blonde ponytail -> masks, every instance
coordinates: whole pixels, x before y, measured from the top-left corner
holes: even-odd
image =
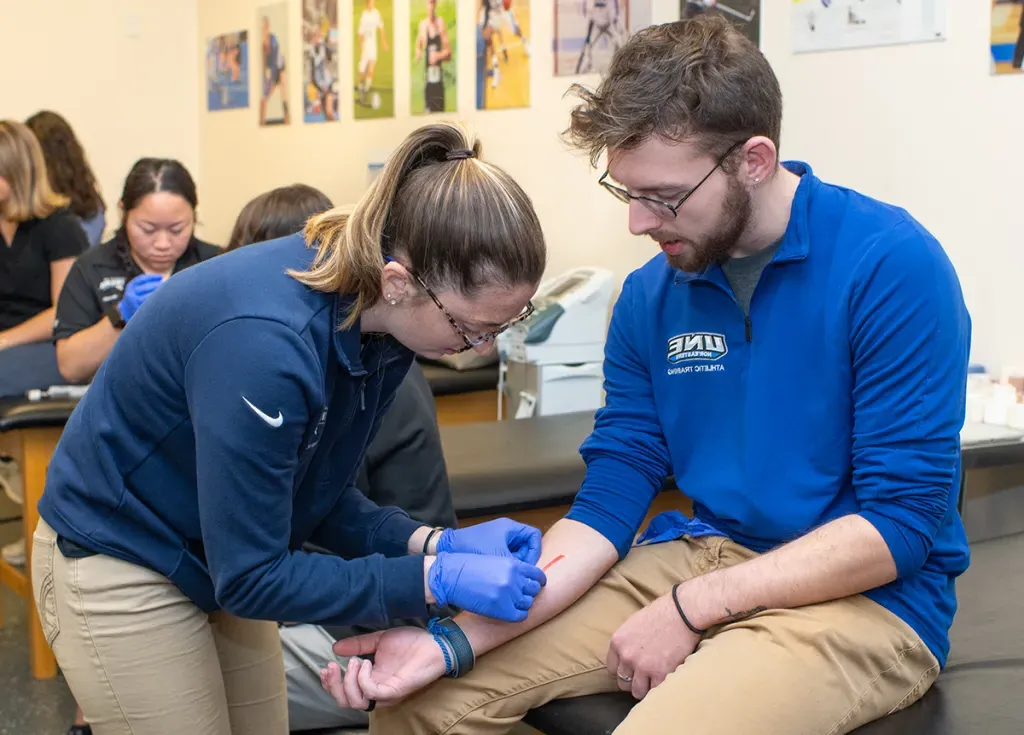
[[[290,272],[297,280],[320,292],[349,295],[353,301],[342,328],[352,328],[361,313],[381,299],[381,280],[385,254],[401,258],[432,286],[472,288],[484,275],[511,284],[539,281],[544,266],[545,250],[541,229],[528,197],[503,170],[479,160],[480,144],[463,126],[448,121],[425,125],[409,135],[387,161],[381,173],[351,211],[337,207],[310,219],[304,232],[308,245],[318,250],[309,270]]]

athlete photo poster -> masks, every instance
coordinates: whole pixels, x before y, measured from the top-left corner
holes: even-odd
[[[727,18],[756,45],[760,45],[761,0],[680,0],[680,19],[688,19],[704,13],[718,14]]]
[[[338,121],[338,19],[337,0],[302,0],[303,82],[303,118],[306,123]]]
[[[991,11],[991,43],[992,69],[994,74],[1020,74],[1024,68],[1024,0],[993,0]]]
[[[355,82],[354,97],[354,119],[373,119],[394,117],[395,104],[394,95],[394,47],[393,0],[352,0],[354,37],[353,41]]]
[[[613,55],[629,35],[652,24],[652,0],[554,0],[554,76],[567,76],[591,73],[605,73]]]
[[[410,74],[411,86],[411,115],[421,115],[435,113],[450,113],[456,111],[457,73],[456,54],[457,32],[457,0],[410,0],[410,37],[412,46]]]
[[[476,109],[487,110],[526,107],[530,106],[530,60],[531,56],[530,33],[530,21],[531,5],[530,0],[476,0]],[[542,0],[545,4],[551,0]]]
[[[280,2],[275,4],[257,8],[258,50],[260,61],[260,78],[259,125],[264,126],[286,124],[290,123],[287,76],[289,72],[286,62],[288,57],[288,2]]]
[[[248,42],[248,31],[244,30],[236,32],[223,34],[208,40],[206,60],[207,98],[207,110],[212,111],[249,107]]]

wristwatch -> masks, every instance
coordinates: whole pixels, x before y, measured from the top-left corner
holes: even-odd
[[[114,302],[107,304],[104,308],[104,313],[115,329],[122,329],[125,327],[126,323],[118,307],[118,302]]]
[[[442,618],[434,617],[429,621],[427,629],[441,647],[445,660],[446,667],[445,676],[449,678],[459,678],[466,675],[473,669],[475,662],[475,654],[467,637],[458,624],[449,617]]]

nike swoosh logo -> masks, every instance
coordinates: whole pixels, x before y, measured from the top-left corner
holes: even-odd
[[[283,415],[279,410],[276,417],[272,417],[262,411],[252,403],[244,396],[242,396],[243,400],[249,407],[255,413],[266,423],[273,428],[279,428],[283,423]]]

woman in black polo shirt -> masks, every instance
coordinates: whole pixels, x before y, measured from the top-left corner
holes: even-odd
[[[0,396],[22,395],[28,390],[62,383],[51,338],[55,302],[74,259],[89,247],[86,237],[76,218],[66,208],[68,200],[50,188],[42,151],[33,133],[22,122],[0,121],[0,271]]]
[[[120,202],[123,214],[121,227],[112,239],[92,249],[76,261],[60,294],[53,329],[59,368],[66,381],[74,383],[89,382],[111,350],[122,329],[149,295],[169,276],[219,253],[221,249],[194,237],[197,197],[195,183],[187,170],[178,160],[143,158],[134,165],[125,182]]]

